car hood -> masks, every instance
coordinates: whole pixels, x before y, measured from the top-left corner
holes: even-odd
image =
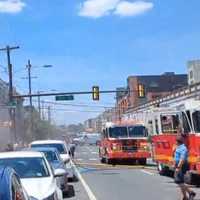
[[[42,199],[46,198],[52,194],[56,191],[56,184],[53,178],[52,177],[48,177],[46,178],[31,178],[21,179],[22,183],[22,184],[27,192],[29,196],[31,196],[39,200],[44,200]]]

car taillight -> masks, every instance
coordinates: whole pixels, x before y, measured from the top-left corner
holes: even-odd
[[[17,191],[16,194],[16,198],[14,199],[19,200],[24,200],[23,194],[19,191]]]

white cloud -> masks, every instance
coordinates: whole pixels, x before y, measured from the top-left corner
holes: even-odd
[[[0,0],[0,13],[17,13],[21,12],[24,7],[25,7],[25,3],[21,0]]]
[[[117,5],[120,1],[121,0],[84,0],[86,1],[82,3],[80,7],[79,15],[81,16],[88,17],[97,18],[110,14],[113,9],[115,9]]]
[[[114,14],[122,16],[134,16],[142,14],[150,10],[154,7],[154,4],[150,2],[140,1],[133,2],[125,1],[121,1],[117,6],[115,12],[114,10]]]
[[[115,14],[115,15],[124,16],[133,16],[137,15],[142,14],[150,10],[154,7],[154,4],[151,2],[144,1],[140,0],[135,1],[117,0],[84,0],[84,1],[80,6],[79,15],[81,16],[95,18],[103,17],[103,16]]]

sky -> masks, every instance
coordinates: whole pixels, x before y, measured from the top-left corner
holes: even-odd
[[[33,92],[55,90],[64,92],[83,91],[90,91],[93,85],[98,85],[103,90],[112,90],[117,87],[126,86],[127,77],[130,75],[149,74],[161,74],[165,72],[173,71],[177,73],[187,73],[187,60],[200,58],[200,28],[199,24],[200,14],[199,10],[200,4],[200,0],[191,0],[189,1],[177,0],[61,0],[0,0],[0,48],[10,44],[12,46],[19,45],[20,49],[13,51],[11,56],[14,74],[14,84],[20,92],[24,94],[28,92],[28,81],[21,78],[27,76],[27,72],[25,68],[29,58],[33,66],[32,74],[38,78],[32,80]],[[101,95],[99,102],[93,102],[90,95],[76,96],[74,101],[65,103],[82,106],[64,106],[52,105],[52,118],[55,123],[60,124],[78,123],[83,121],[88,118],[96,116],[105,109],[103,107],[114,107],[115,97],[114,93],[113,94]],[[6,66],[6,54],[0,51],[0,78],[7,80],[7,74],[4,69]],[[43,97],[42,100],[49,101],[54,101],[54,97],[48,98]],[[53,68],[41,68],[46,64],[51,64]],[[34,98],[34,103],[38,100]]]

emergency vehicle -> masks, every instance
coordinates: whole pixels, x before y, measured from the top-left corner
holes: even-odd
[[[147,130],[144,125],[140,124],[123,122],[118,122],[120,123],[106,123],[105,127],[103,130],[102,137],[99,148],[99,154],[101,161],[101,162],[105,162],[109,164],[113,163],[116,161],[129,160],[134,161],[138,161],[140,165],[141,164],[145,166],[147,158],[151,157],[148,142],[148,134]]]
[[[189,170],[186,177],[188,183],[196,182],[200,183],[200,120],[200,100],[189,100],[181,101],[175,104],[165,107],[149,107],[148,109],[137,112],[132,115],[132,118],[143,120],[144,123],[147,128],[150,135],[151,135],[152,153],[153,160],[157,163],[159,173],[162,175],[167,174],[174,169],[174,150],[176,146],[176,138],[178,134],[182,134],[185,139],[185,143],[189,151]]]

